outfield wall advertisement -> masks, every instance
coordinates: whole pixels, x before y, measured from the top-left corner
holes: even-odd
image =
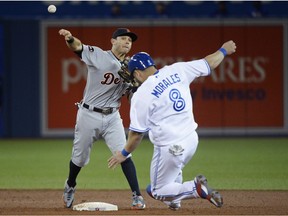
[[[187,61],[202,58],[218,49],[226,41],[232,39],[237,43],[237,51],[234,55],[226,57],[222,64],[208,77],[198,78],[191,86],[191,94],[193,98],[193,109],[200,133],[218,135],[227,135],[231,134],[241,135],[257,133],[264,134],[268,131],[273,134],[287,131],[285,108],[285,68],[286,45],[284,41],[286,29],[285,25],[278,23],[263,24],[255,23],[231,23],[227,24],[211,23],[196,24],[193,22],[185,24],[157,24],[127,25],[130,29],[138,34],[139,38],[134,44],[130,54],[142,51],[148,52],[153,57],[158,68],[180,61]],[[79,58],[66,47],[63,37],[58,34],[59,29],[64,28],[68,29],[85,44],[96,45],[107,51],[111,48],[110,38],[112,33],[118,25],[88,22],[74,23],[56,21],[43,23],[42,30],[43,36],[41,49],[43,54],[42,75],[42,95],[44,99],[42,106],[42,135],[63,135],[72,134],[75,123],[77,109],[74,104],[82,99],[86,78],[86,68]],[[129,104],[123,97],[121,112],[125,127],[129,127]]]

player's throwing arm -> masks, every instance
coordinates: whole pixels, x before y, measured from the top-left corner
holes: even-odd
[[[59,30],[59,34],[63,36],[64,36],[64,38],[68,47],[73,51],[81,51],[82,49],[82,44],[80,40],[72,35],[70,31],[64,29],[60,29],[62,30]]]

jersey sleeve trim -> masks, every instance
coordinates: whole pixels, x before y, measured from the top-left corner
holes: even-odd
[[[204,59],[203,59],[206,65],[207,65],[208,71],[208,75],[212,74],[211,73],[211,69],[210,66],[206,60]]]
[[[148,130],[149,132],[149,129],[141,130],[131,127],[129,127],[129,130],[136,132],[143,133],[147,132]]]

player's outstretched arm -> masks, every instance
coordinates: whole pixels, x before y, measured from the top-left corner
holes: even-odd
[[[223,60],[226,55],[230,55],[236,52],[236,44],[231,40],[226,42],[225,42],[220,49],[216,51],[216,52],[205,57],[205,59],[208,63],[210,67],[212,70],[216,68]]]
[[[72,36],[71,32],[65,29],[60,29],[59,31],[59,35],[65,36],[64,37],[64,38],[68,47],[73,51],[75,52],[83,50],[82,49],[82,45],[81,41],[77,38],[73,36]]]
[[[133,152],[141,142],[143,138],[144,134],[143,133],[135,132],[130,130],[128,134],[128,139],[126,145],[122,151],[123,152],[116,152],[116,154],[109,158],[108,161],[108,167],[114,169],[116,166],[124,161],[125,161],[129,154]]]

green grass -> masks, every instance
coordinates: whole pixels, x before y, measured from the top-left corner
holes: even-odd
[[[205,174],[212,186],[219,189],[236,189],[277,190],[288,190],[288,138],[251,138],[247,139],[241,138],[200,138],[200,142],[196,153],[188,165],[185,167],[183,172],[184,180],[190,180],[197,174],[201,173]],[[71,154],[72,146],[72,139],[2,139],[0,143],[0,189],[62,189],[65,180],[68,174],[68,166]],[[128,189],[129,187],[123,175],[120,167],[113,170],[107,168],[107,160],[111,155],[107,147],[103,141],[99,141],[93,146],[90,163],[86,167],[82,169],[78,178],[78,189]],[[149,182],[149,168],[152,155],[153,147],[149,140],[144,140],[140,146],[133,154],[133,159],[137,169],[139,182],[141,189],[144,189]]]

